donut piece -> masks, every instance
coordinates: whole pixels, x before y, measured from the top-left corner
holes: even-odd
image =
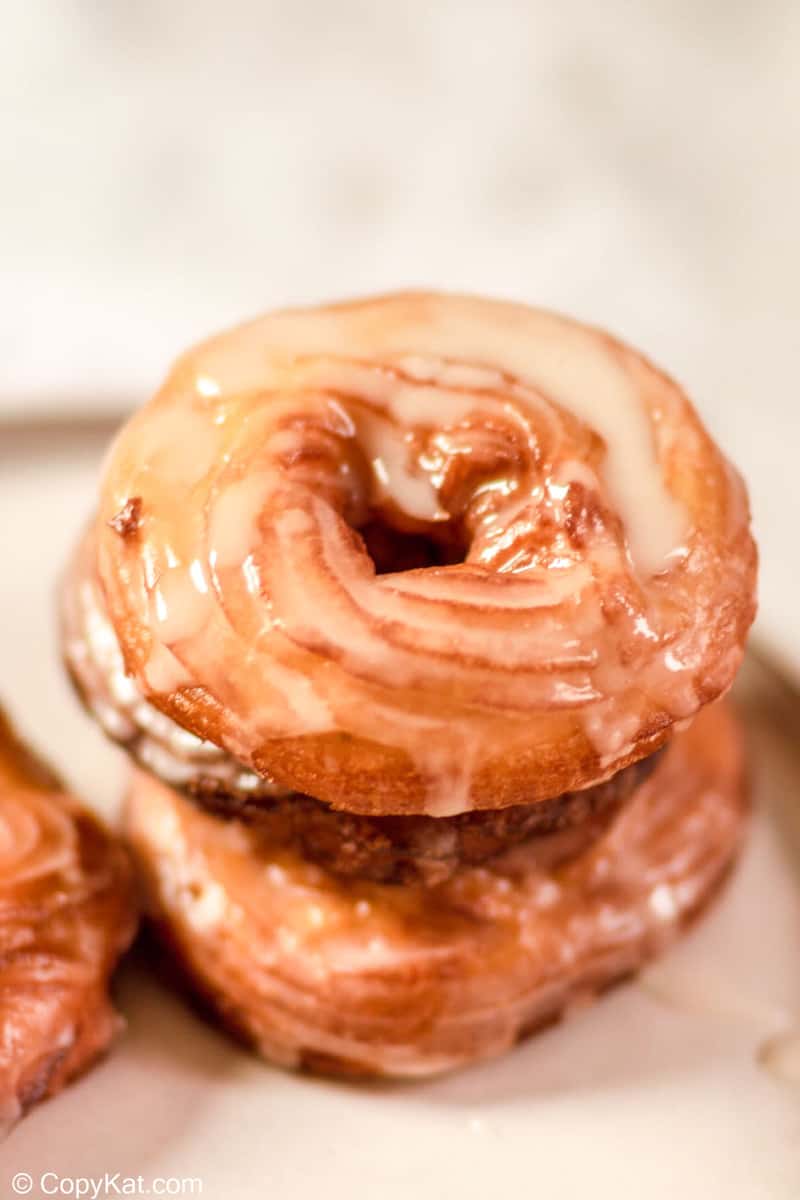
[[[264,1057],[280,1065],[348,1076],[430,1076],[505,1051],[517,1040],[634,971],[668,945],[717,888],[740,846],[747,810],[740,729],[728,709],[715,705],[675,738],[655,770],[608,831],[592,848],[563,866],[546,870],[536,857],[535,839],[482,867],[462,867],[443,885],[395,887],[340,879],[289,851],[270,845],[252,826],[215,819],[144,773],[136,776],[128,808],[128,831],[143,878],[152,919],[197,990],[216,1011],[222,1023],[249,1041]]]
[[[205,809],[226,817],[236,816],[257,826],[258,835],[273,844],[294,847],[306,858],[340,875],[398,884],[419,880],[427,884],[440,883],[464,865],[484,863],[513,846],[534,838],[543,861],[551,865],[576,856],[602,833],[639,784],[650,774],[663,750],[628,767],[604,783],[546,801],[491,811],[483,810],[438,818],[422,815],[373,817],[337,811],[310,797],[291,794],[266,802],[235,801],[214,789],[188,788],[188,794]]]
[[[106,1049],[120,1023],[108,996],[109,978],[119,958],[133,938],[137,922],[129,858],[120,843],[111,838],[94,817],[61,789],[56,779],[22,747],[0,713],[0,1122],[6,1129],[35,1102],[52,1095],[89,1066]]]
[[[679,387],[639,355],[603,333],[536,309],[466,297],[411,293],[315,309],[275,313],[205,343],[181,358],[155,398],[122,430],[109,456],[81,575],[98,593],[124,667],[135,721],[154,711],[208,752],[215,771],[262,795],[261,780],[353,813],[449,815],[547,800],[601,782],[665,744],[673,728],[726,691],[735,674],[754,612],[755,557],[745,490]]]
[[[133,681],[126,675],[120,651],[89,568],[87,539],[65,579],[62,608],[63,635],[68,670],[81,700],[110,737],[125,747],[137,763],[214,813],[255,823],[273,840],[297,846],[306,857],[340,874],[398,883],[418,878],[426,882],[442,881],[462,863],[476,864],[529,837],[561,832],[557,844],[548,837],[546,853],[567,858],[595,839],[651,769],[660,751],[623,769],[608,780],[574,793],[493,811],[481,810],[440,817],[424,815],[371,816],[341,811],[311,797],[283,789],[275,781],[249,773],[217,747],[182,729],[140,696]]]

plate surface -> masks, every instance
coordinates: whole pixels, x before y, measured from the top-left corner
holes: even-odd
[[[263,1066],[195,1017],[137,962],[126,966],[119,981],[119,1003],[129,1024],[110,1057],[91,1074],[23,1120],[0,1150],[0,1186],[6,1195],[14,1172],[28,1171],[36,1182],[48,1170],[63,1178],[142,1175],[146,1188],[158,1177],[201,1179],[203,1196],[223,1200],[271,1195],[304,1198],[408,1197],[527,1195],[556,1200],[591,1196],[627,1200],[796,1199],[800,1192],[800,1045],[781,1038],[800,1023],[800,747],[798,706],[790,689],[753,661],[739,690],[752,740],[756,810],[750,842],[735,876],[710,914],[672,953],[641,980],[618,989],[596,1006],[521,1046],[501,1060],[428,1084],[356,1087],[291,1076]],[[0,433],[0,542],[4,575],[0,596],[0,693],[23,730],[75,787],[112,817],[124,779],[124,764],[80,710],[59,670],[52,602],[57,574],[90,506],[108,429],[86,429]]]

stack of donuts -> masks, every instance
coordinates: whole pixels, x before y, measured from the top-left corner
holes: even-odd
[[[414,293],[269,315],[205,343],[179,359],[160,391],[121,431],[107,459],[97,512],[68,569],[63,596],[64,649],[69,670],[88,708],[137,762],[126,822],[152,922],[186,976],[226,1025],[276,1063],[338,1074],[419,1077],[490,1056],[630,974],[669,944],[712,895],[736,855],[746,818],[741,737],[734,717],[719,701],[734,679],[754,612],[756,561],[745,489],[678,386],[637,353],[603,333],[539,310],[474,298]]]

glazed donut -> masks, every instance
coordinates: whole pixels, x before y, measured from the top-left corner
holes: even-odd
[[[202,793],[212,779],[218,807],[226,795],[255,804],[296,793],[352,814],[437,816],[537,803],[597,785],[666,744],[671,732],[730,687],[754,613],[755,558],[745,489],[677,385],[631,349],[596,330],[523,306],[449,295],[401,294],[315,309],[278,312],[211,340],[181,358],[159,392],[121,431],[107,459],[97,514],[68,576],[65,603],[65,651],[73,678],[110,731],[136,748],[142,762],[168,782]]]
[[[69,572],[62,611],[67,659],[80,695],[109,735],[122,744],[140,765],[189,796],[209,812],[257,823],[273,841],[294,846],[310,859],[341,874],[399,883],[415,878],[439,883],[463,863],[474,865],[527,838],[560,831],[557,845],[548,837],[546,853],[574,854],[597,837],[653,766],[660,751],[626,767],[602,783],[545,800],[494,810],[467,811],[448,817],[421,815],[372,816],[340,811],[310,796],[282,789],[269,779],[252,778],[212,742],[202,741],[181,728],[143,699],[126,673],[119,646],[103,607],[91,566],[91,540],[86,537]]]
[[[607,833],[582,855],[555,869],[539,865],[534,839],[481,867],[462,867],[444,885],[395,887],[339,878],[259,836],[258,827],[213,818],[144,772],[136,775],[128,808],[128,831],[143,879],[149,914],[194,986],[227,1026],[277,1064],[337,1074],[373,1076],[425,1076],[501,1053],[522,1036],[578,1006],[664,949],[717,888],[740,845],[746,814],[741,734],[727,709],[713,705],[672,742],[658,766]]]
[[[373,817],[336,811],[312,798],[293,793],[267,802],[237,804],[230,795],[189,789],[189,794],[205,808],[227,817],[235,816],[259,825],[259,834],[274,843],[292,846],[307,858],[343,876],[355,876],[379,882],[404,883],[415,879],[427,883],[440,883],[463,865],[477,865],[521,842],[536,838],[548,863],[568,860],[601,835],[639,784],[654,769],[661,751],[618,772],[613,778],[601,784],[549,800],[491,811],[481,810],[440,818],[423,815]]]
[[[108,981],[117,961],[132,940],[137,922],[130,863],[124,850],[85,809],[63,791],[55,778],[20,745],[0,712],[0,1125],[6,1130],[34,1103],[57,1092],[104,1052],[120,1024],[108,995]]]

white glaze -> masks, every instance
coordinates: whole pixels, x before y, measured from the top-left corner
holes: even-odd
[[[485,309],[459,302],[455,320],[435,296],[406,319],[360,320],[359,309],[295,310],[274,314],[258,332],[260,345],[283,365],[293,354],[306,358],[327,355],[371,360],[394,354],[400,363],[408,363],[408,349],[428,359],[426,378],[439,373],[429,360],[451,360],[463,379],[487,370],[493,383],[498,376],[493,364],[566,408],[598,433],[606,443],[603,476],[626,525],[631,551],[643,574],[654,572],[682,545],[688,530],[687,517],[669,493],[656,460],[652,428],[624,358],[608,340],[581,326],[542,311],[498,305],[498,321],[487,321]],[[206,359],[208,372],[222,392],[256,386],[258,376],[270,375],[245,337],[241,337],[236,365],[212,343]],[[435,411],[442,424],[450,418],[440,389],[427,394],[423,388],[404,400],[401,389],[397,408],[409,422],[428,420]],[[455,400],[455,412],[463,411],[464,400]]]
[[[426,1075],[505,1051],[540,1019],[578,1011],[607,983],[634,970],[673,942],[688,914],[710,894],[737,849],[742,830],[741,765],[730,717],[716,710],[701,717],[703,727],[680,737],[610,830],[594,846],[555,871],[544,868],[533,845],[519,847],[481,867],[460,869],[450,880],[434,888],[382,886],[352,879],[346,882],[240,826],[236,834],[152,780],[137,776],[129,813],[129,833],[148,866],[152,901],[204,993],[217,997],[222,1013],[235,1017],[265,1057],[295,1064],[313,1051],[363,1065],[380,1075]],[[667,887],[675,905],[668,916],[652,898]],[[718,761],[706,753],[709,743],[721,749]]]
[[[274,314],[197,349],[120,439],[110,462],[98,526],[98,569],[120,634],[143,626],[150,651],[136,678],[145,696],[201,688],[226,714],[224,747],[250,767],[255,747],[327,731],[384,743],[414,760],[432,812],[472,803],[472,784],[463,778],[464,747],[503,718],[514,746],[549,747],[553,716],[569,708],[596,753],[600,777],[632,753],[643,730],[691,717],[705,697],[725,691],[739,662],[742,623],[730,615],[735,604],[751,610],[753,560],[741,487],[703,433],[677,387],[608,337],[543,312],[461,298],[411,295],[317,311]],[[465,564],[377,577],[351,531],[376,511],[384,521],[436,528],[460,521],[470,543]],[[134,543],[109,530],[107,522],[135,495],[144,513]],[[409,708],[425,715],[438,758],[432,785]],[[180,431],[184,440],[173,472],[168,448]],[[664,446],[682,464],[679,478],[661,456]],[[479,754],[490,754],[495,742],[482,735]],[[199,446],[194,472],[188,469],[195,437]],[[701,509],[703,488],[718,499]]]

